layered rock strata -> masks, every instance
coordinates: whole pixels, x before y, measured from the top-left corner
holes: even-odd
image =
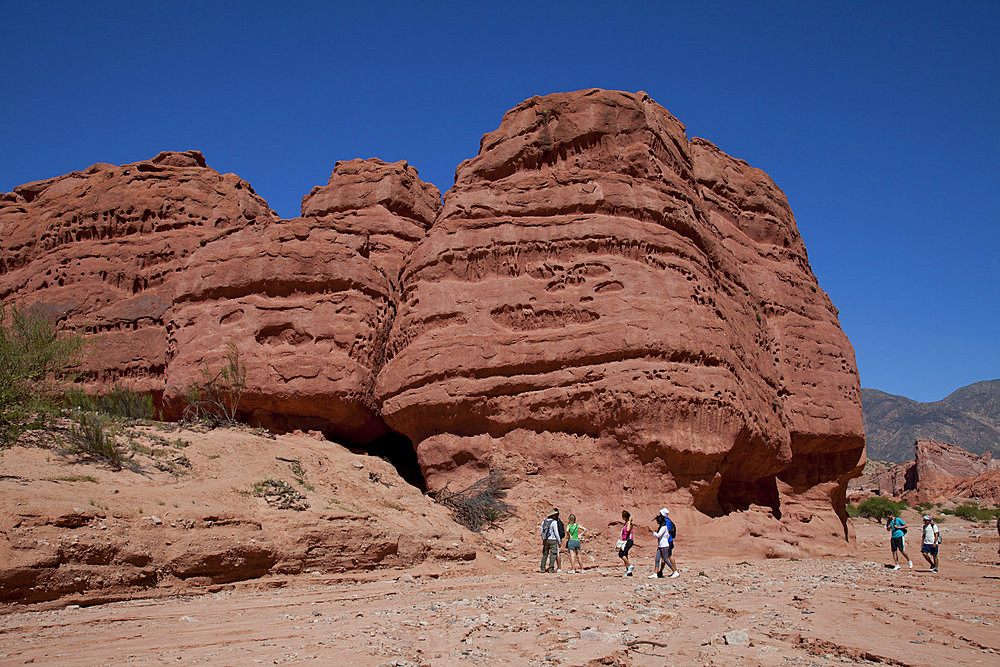
[[[119,167],[106,165],[20,188],[0,198],[0,295],[42,305],[68,327],[85,328],[91,337],[93,389],[127,376],[138,389],[162,394],[168,414],[178,415],[185,389],[235,345],[248,369],[243,416],[279,431],[306,427],[360,444],[393,429],[411,439],[429,489],[460,488],[496,468],[523,482],[510,495],[527,514],[572,490],[574,501],[608,509],[670,501],[690,525],[725,515],[756,514],[737,534],[766,534],[802,550],[816,536],[845,539],[844,488],[865,461],[859,383],[852,350],[829,299],[817,285],[787,200],[767,175],[700,139],[688,139],[683,125],[646,95],[592,90],[529,99],[505,115],[499,129],[483,137],[478,156],[461,164],[445,200],[407,164],[358,159],[337,164],[328,183],[303,197],[301,218],[281,221],[241,179],[209,170],[199,153],[165,153],[150,161]]]
[[[836,310],[817,284],[785,197],[766,175],[700,139],[688,140],[684,126],[646,95],[594,90],[532,98],[506,114],[498,130],[483,137],[478,156],[461,164],[438,219],[412,253],[402,276],[402,296],[376,392],[386,422],[412,438],[430,488],[472,480],[500,457],[603,497],[671,496],[711,516],[762,504],[781,516],[782,498],[810,494],[816,513],[834,506],[842,518],[846,482],[864,462],[859,383],[852,348],[838,325]],[[844,534],[837,520],[826,529]]]
[[[21,300],[41,307],[65,327],[87,332],[86,377],[91,388],[106,387],[122,379],[137,390],[162,393],[167,360],[167,321],[176,279],[183,273],[192,253],[205,241],[277,216],[247,183],[234,174],[220,174],[207,166],[200,152],[163,152],[152,159],[122,166],[96,164],[83,171],[23,185],[0,197],[0,298],[5,302]]]
[[[421,238],[441,203],[437,189],[420,181],[415,170],[404,162],[391,164],[376,160],[338,162],[327,186],[314,188],[303,200],[302,217],[244,229],[204,245],[190,260],[176,287],[170,316],[171,346],[166,390],[168,403],[181,404],[186,386],[197,380],[203,368],[217,368],[229,342],[235,344],[247,369],[247,389],[240,406],[254,421],[281,430],[306,427],[325,431],[330,436],[363,443],[386,432],[373,397],[374,379],[383,362],[386,336],[395,314],[400,269],[408,247]]]

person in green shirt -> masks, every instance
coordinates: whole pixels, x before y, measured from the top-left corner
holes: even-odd
[[[583,568],[580,560],[581,536],[587,529],[578,523],[574,514],[569,515],[569,522],[566,527],[567,535],[567,550],[569,555],[570,567],[569,573],[583,573]]]

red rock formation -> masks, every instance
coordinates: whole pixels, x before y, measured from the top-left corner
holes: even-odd
[[[327,186],[315,189],[303,199],[303,217],[245,229],[204,245],[189,261],[174,293],[171,315],[171,355],[167,377],[167,400],[179,403],[188,384],[197,379],[203,367],[217,368],[229,342],[236,344],[247,367],[247,390],[240,407],[257,421],[281,429],[309,427],[324,430],[329,435],[364,443],[386,431],[373,398],[374,377],[382,365],[386,337],[395,311],[398,277],[405,252],[430,223],[441,202],[437,189],[418,180],[416,171],[404,162],[390,164],[377,160],[338,163]]]
[[[871,485],[882,495],[901,497],[912,503],[937,502],[955,497],[991,497],[989,471],[1000,469],[1000,462],[993,461],[990,451],[980,457],[953,444],[927,439],[919,439],[914,444],[915,456],[914,460],[898,464],[877,474],[872,478]],[[962,495],[966,492],[976,494],[973,489],[984,489],[985,495]],[[972,480],[987,475],[980,483]]]
[[[376,394],[388,424],[412,438],[430,488],[469,481],[502,462],[617,503],[629,498],[670,494],[712,516],[758,504],[781,514],[782,497],[799,496],[812,514],[836,507],[842,518],[845,483],[864,461],[859,382],[852,351],[826,295],[818,287],[785,197],[766,175],[701,140],[688,141],[681,124],[646,95],[594,90],[529,99],[507,114],[498,130],[483,137],[479,156],[460,165],[439,217],[410,257],[402,278],[402,297]],[[823,531],[844,532],[836,520]]]
[[[786,200],[768,176],[699,139],[688,140],[683,125],[645,95],[593,90],[530,99],[506,114],[499,129],[483,137],[478,157],[461,164],[445,201],[406,164],[369,160],[338,163],[328,183],[303,198],[301,219],[281,220],[239,178],[210,171],[198,153],[168,153],[135,165],[103,165],[4,194],[0,211],[0,294],[43,303],[69,326],[89,328],[93,333],[95,387],[126,374],[142,389],[161,392],[172,409],[203,367],[216,367],[229,342],[236,344],[249,372],[243,409],[258,422],[280,428],[320,428],[329,435],[364,442],[391,428],[411,438],[430,488],[459,487],[496,467],[530,483],[512,489],[511,497],[529,512],[572,489],[575,501],[603,514],[630,503],[673,503],[689,526],[726,514],[753,513],[751,536],[769,533],[783,549],[845,538],[845,484],[865,460],[859,385],[852,350],[837,321],[836,310],[818,286]]]
[[[67,327],[87,330],[88,343],[87,368],[94,387],[110,385],[121,377],[138,390],[161,393],[166,363],[167,338],[166,319],[173,298],[174,280],[203,241],[275,215],[249,185],[234,174],[221,175],[208,167],[200,152],[163,152],[152,159],[120,167],[98,163],[85,170],[21,186],[0,197],[0,297],[39,305]]]

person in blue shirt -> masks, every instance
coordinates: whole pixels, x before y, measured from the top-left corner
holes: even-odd
[[[900,552],[903,557],[907,559],[910,570],[913,566],[912,561],[906,553],[904,546],[905,522],[901,517],[892,515],[887,513],[886,530],[890,532],[890,536],[891,550],[894,562],[893,570],[899,570],[900,566],[898,562]]]

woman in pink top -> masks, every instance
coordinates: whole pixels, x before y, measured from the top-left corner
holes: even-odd
[[[630,513],[624,510],[622,513],[623,524],[621,534],[621,541],[625,543],[619,550],[618,555],[622,560],[626,567],[626,573],[622,576],[633,576],[633,567],[628,558],[628,553],[633,545],[633,528]]]

